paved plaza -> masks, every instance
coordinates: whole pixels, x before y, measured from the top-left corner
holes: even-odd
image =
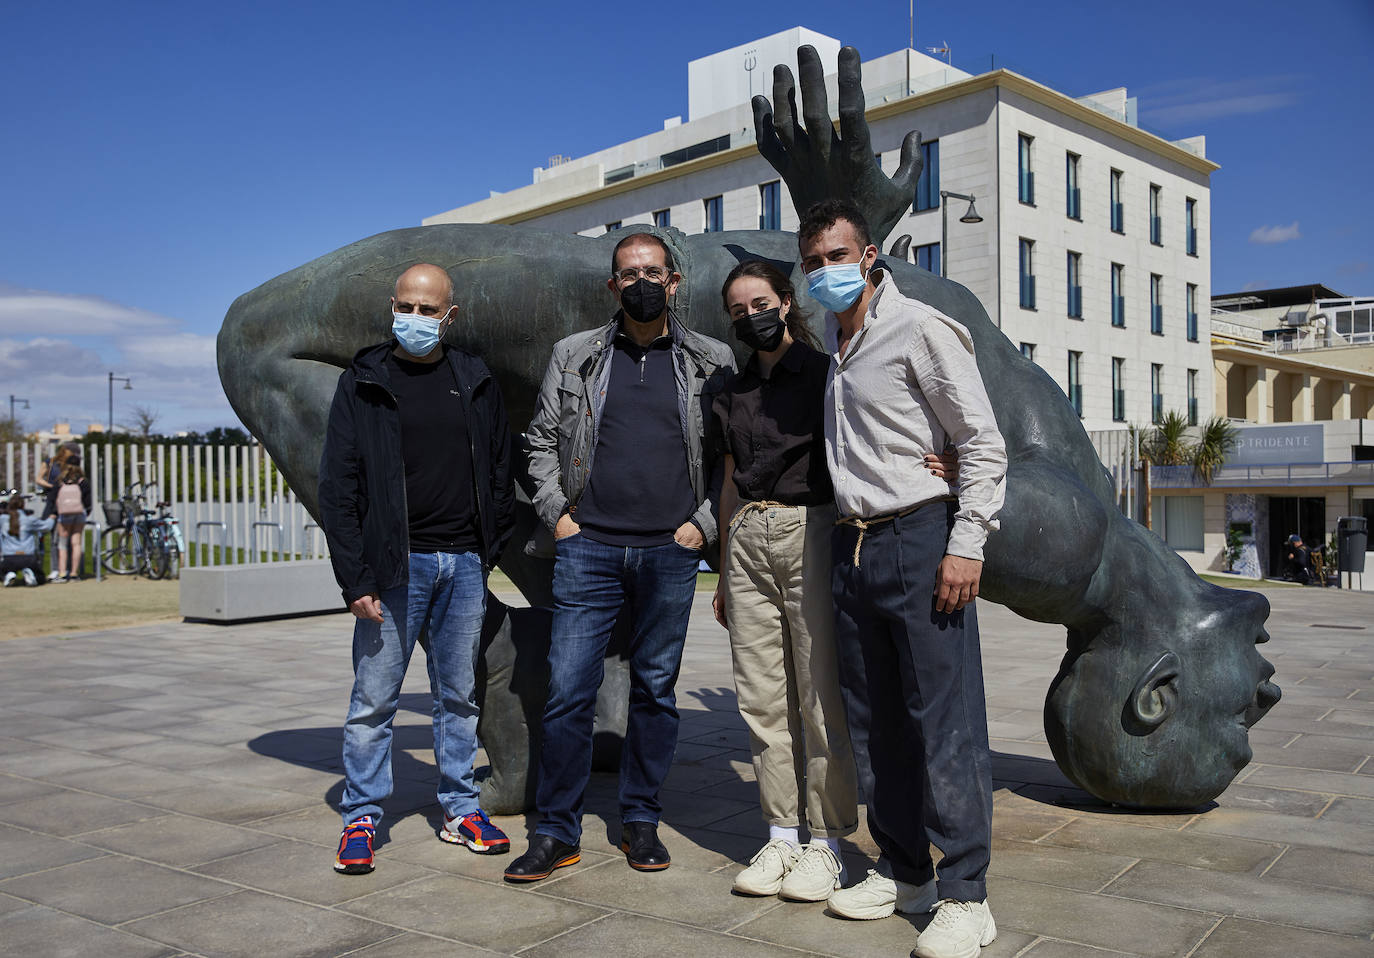
[[[338,615],[230,627],[169,623],[0,643],[0,954],[22,956],[482,956],[741,956],[905,956],[927,918],[850,922],[829,916],[823,906],[731,895],[731,877],[765,839],[743,725],[735,709],[727,642],[702,593],[697,599],[679,691],[681,739],[665,795],[663,838],[675,861],[665,873],[634,873],[609,841],[618,835],[614,776],[593,776],[581,863],[531,887],[510,887],[500,877],[511,856],[483,857],[436,840],[428,693],[423,662],[413,662],[397,725],[397,793],[389,804],[373,875],[345,878],[330,868],[338,832],[340,726],[350,690],[350,618]],[[1284,699],[1250,734],[1256,760],[1210,808],[1194,813],[1142,814],[1103,806],[1067,783],[1051,760],[1042,729],[1042,702],[1063,651],[1062,629],[1024,621],[995,606],[980,605],[996,786],[990,902],[1000,933],[987,958],[1105,958],[1109,956],[1374,956],[1374,594],[1275,587],[1267,657],[1275,664]],[[851,881],[863,876],[875,849],[862,831],[844,844]],[[519,855],[533,820],[500,818]]]

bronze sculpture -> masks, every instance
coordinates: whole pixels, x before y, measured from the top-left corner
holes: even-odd
[[[1192,807],[1216,797],[1250,759],[1247,731],[1279,698],[1270,667],[1256,647],[1266,640],[1267,600],[1257,594],[1222,589],[1203,581],[1156,536],[1117,511],[1113,486],[1076,414],[1055,382],[1007,341],[970,291],[900,260],[885,263],[901,290],[956,318],[970,330],[1010,458],[1001,530],[989,540],[982,595],[1029,618],[1066,625],[1069,645],[1044,706],[1047,737],[1060,768],[1077,784],[1104,800],[1141,808]],[[552,341],[604,321],[614,308],[603,285],[616,235],[590,238],[506,226],[448,225],[387,232],[349,245],[268,282],[233,303],[219,337],[220,378],[238,415],[263,442],[307,507],[314,511],[316,472],[328,403],[338,374],[358,348],[385,338],[390,319],[380,307],[397,272],[416,261],[435,262],[450,271],[460,312],[448,341],[481,354],[502,384],[513,424],[527,423]],[[763,96],[753,100],[760,151],[785,179],[797,209],[835,194],[857,202],[881,244],[909,202],[919,168],[919,133],[906,136],[898,172],[890,180],[877,169],[867,131],[857,51],[845,47],[839,60],[840,130],[831,125],[819,57],[807,46],[799,51],[805,122],[798,123],[792,74],[776,67],[773,105]],[[671,245],[684,279],[672,305],[688,325],[725,340],[728,325],[715,294],[721,279],[739,260],[767,259],[799,281],[796,241],[791,234],[755,231],[692,235],[652,228]],[[513,810],[524,801],[529,754],[520,735],[504,734],[491,762],[508,771],[501,795],[483,795],[490,810]],[[500,564],[533,605],[548,604],[551,561],[514,546]],[[531,690],[488,689],[486,722],[523,723],[529,720]],[[526,504],[515,542],[535,542],[541,530]]]

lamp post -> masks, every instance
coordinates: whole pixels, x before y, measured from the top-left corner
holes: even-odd
[[[23,403],[23,409],[30,409],[30,403],[28,399],[20,398],[10,394],[9,399],[10,411],[9,418],[11,422],[15,421],[15,413],[16,403]]]
[[[120,381],[124,383],[124,390],[132,390],[131,379],[127,377],[117,377],[111,370],[108,374],[109,397],[108,412],[108,427],[109,431],[107,435],[112,436],[113,432],[113,382]]]
[[[958,221],[968,224],[974,224],[982,222],[983,218],[977,213],[974,204],[974,196],[941,190],[942,235],[941,250],[941,278],[947,278],[948,252],[948,232],[947,199],[951,198],[965,200],[969,203],[968,209]]]

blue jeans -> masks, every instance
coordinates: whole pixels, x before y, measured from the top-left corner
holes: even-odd
[[[344,730],[342,759],[346,778],[341,811],[345,825],[366,814],[381,822],[381,803],[391,794],[393,785],[391,757],[392,727],[406,671],[417,640],[424,646],[433,700],[434,750],[438,774],[438,799],[448,817],[468,814],[480,807],[473,773],[478,717],[474,673],[486,604],[486,574],[479,556],[473,553],[410,554],[408,584],[381,592],[383,623],[356,619],[353,643],[355,681]]]
[[[596,698],[604,673],[603,662],[614,627],[621,614],[629,617],[630,698],[626,734],[621,758],[619,799],[622,821],[658,823],[661,807],[657,797],[675,752],[679,722],[674,689],[680,668],[700,554],[675,543],[651,547],[617,547],[595,542],[580,534],[558,540],[553,589],[555,602],[550,649],[550,691],[545,709],[536,802],[542,820],[535,831],[574,845],[580,841],[584,792],[590,778]]]
[[[883,854],[879,866],[897,880],[920,885],[936,875],[940,899],[984,901],[991,840],[992,798],[991,764],[975,603],[949,615],[935,610],[933,589],[955,511],[953,503],[936,502],[867,530],[862,541],[860,566],[853,565],[857,528],[838,526],[832,540],[837,659],[861,790],[866,799],[870,833]],[[932,864],[931,843],[944,854],[937,870]]]

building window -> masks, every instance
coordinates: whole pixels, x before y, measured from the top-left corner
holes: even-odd
[[[1113,357],[1111,362],[1112,415],[1113,421],[1122,422],[1126,421],[1126,410],[1124,380],[1124,358]]]
[[[1035,344],[1023,342],[1020,345],[1020,351],[1024,358],[1031,361],[1034,361]]]
[[[1161,187],[1151,183],[1149,191],[1149,206],[1150,242],[1154,245],[1162,245],[1162,229],[1160,211]]]
[[[1070,250],[1067,254],[1067,269],[1066,273],[1067,285],[1067,317],[1082,319],[1081,254]]]
[[[1033,241],[1022,238],[1019,242],[1020,254],[1020,306],[1024,309],[1035,309],[1035,279],[1033,269]]]
[[[1079,179],[1079,155],[1066,151],[1066,214],[1070,219],[1081,220],[1081,209]]]
[[[1163,367],[1159,364],[1151,364],[1151,408],[1152,422],[1157,424],[1163,421],[1164,415],[1163,405],[1164,401],[1163,394],[1162,374]]]
[[[1198,342],[1198,318],[1196,306],[1196,298],[1197,288],[1195,284],[1186,284],[1186,333],[1188,341]]]
[[[1124,295],[1124,268],[1121,264],[1113,263],[1111,267],[1111,324],[1116,327],[1125,327]]]
[[[939,140],[922,143],[922,169],[917,181],[912,211],[917,212],[938,208],[940,201]]]
[[[1034,182],[1032,164],[1032,146],[1033,138],[1025,134],[1018,134],[1018,153],[1019,197],[1020,202],[1034,206]]]
[[[1203,495],[1193,496],[1152,496],[1152,518],[1153,530],[1161,536],[1169,547],[1177,551],[1203,551],[1204,545],[1203,535],[1204,503]]]
[[[1073,408],[1081,419],[1083,415],[1082,386],[1081,381],[1081,352],[1069,351],[1068,356],[1067,382],[1068,388],[1068,397]]]
[[[1124,214],[1122,202],[1122,172],[1113,168],[1110,172],[1109,203],[1110,219],[1110,230],[1119,233],[1124,233]]]
[[[719,232],[723,230],[723,214],[722,209],[723,205],[722,196],[717,196],[704,199],[704,232]]]
[[[779,230],[781,221],[780,212],[780,189],[778,180],[759,186],[760,198],[760,207],[759,230]]]
[[[1185,207],[1185,243],[1187,256],[1198,256],[1197,247],[1196,200],[1187,197]]]
[[[1162,277],[1157,274],[1150,274],[1150,294],[1151,332],[1156,335],[1163,335]]]
[[[1187,389],[1187,405],[1188,425],[1193,426],[1198,425],[1199,418],[1198,413],[1197,386],[1197,370],[1188,368],[1186,377]]]
[[[653,212],[654,226],[661,228],[667,228],[671,227],[671,213],[669,209],[664,209]]]
[[[917,266],[939,276],[941,269],[941,250],[939,242],[915,247],[915,262]]]
[[[621,229],[621,221],[615,221],[610,223],[605,224],[605,231],[608,233]]]

